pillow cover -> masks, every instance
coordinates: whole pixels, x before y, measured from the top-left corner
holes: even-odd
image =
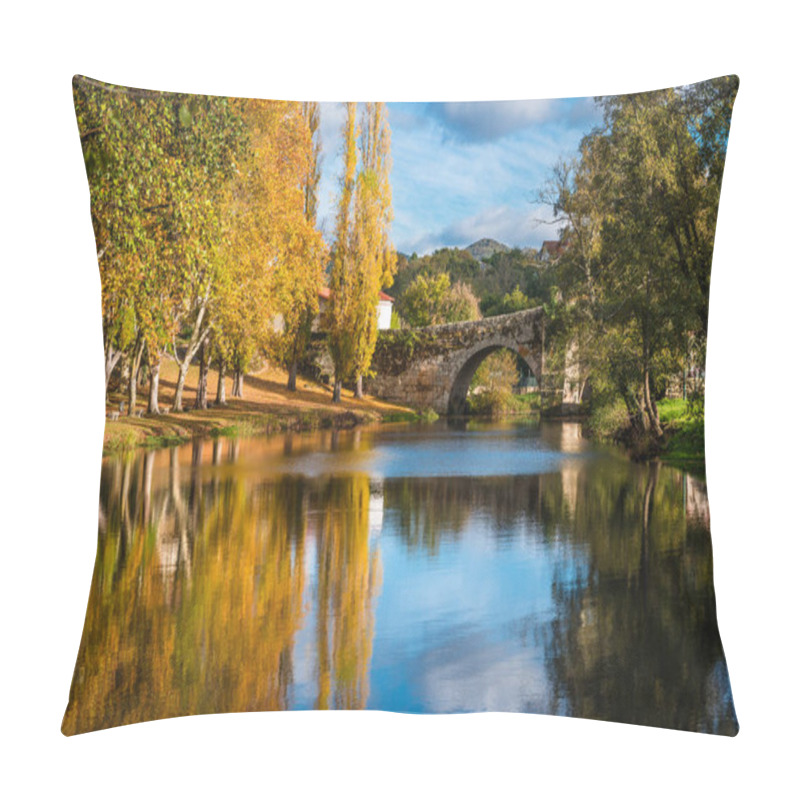
[[[98,550],[85,624],[62,730],[68,735],[148,720],[216,712],[336,708],[438,713],[498,710],[563,715],[728,735],[738,732],[727,667],[717,627],[703,449],[704,371],[711,261],[718,203],[737,77],[731,76],[673,89],[591,99],[466,103],[295,103],[150,92],[75,77],[73,88],[101,274],[107,413],[100,495]]]

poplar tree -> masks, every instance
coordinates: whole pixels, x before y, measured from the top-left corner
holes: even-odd
[[[396,269],[396,253],[388,237],[392,216],[392,201],[389,175],[391,167],[390,152],[391,138],[385,103],[367,103],[362,116],[361,139],[362,168],[358,177],[355,216],[355,240],[358,294],[355,310],[355,397],[363,397],[363,376],[368,373],[377,340],[377,320],[376,305],[381,287],[390,284]]]
[[[287,388],[291,391],[296,391],[298,364],[308,347],[313,322],[319,310],[318,293],[323,281],[324,259],[327,254],[323,240],[318,236],[318,245],[313,253],[303,253],[297,267],[303,270],[308,280],[301,285],[296,280],[293,285],[300,290],[291,305],[287,307],[284,317],[285,328],[281,358],[288,370]],[[303,102],[300,107],[301,115],[306,127],[308,139],[305,171],[302,179],[303,211],[309,230],[315,231],[317,223],[318,189],[321,175],[322,154],[319,130],[320,118],[319,104],[315,102]]]
[[[389,237],[392,212],[390,173],[390,133],[385,103],[366,103],[360,128],[356,128],[356,103],[348,103],[346,120],[343,131],[344,168],[341,187],[331,281],[330,347],[335,369],[333,401],[340,401],[342,380],[355,379],[355,397],[363,397],[363,376],[368,373],[377,338],[377,318],[376,305],[381,287],[390,283],[396,269],[396,254]],[[356,143],[360,136],[361,169],[356,177],[358,155]]]
[[[333,402],[341,402],[342,380],[352,377],[355,359],[354,307],[357,302],[355,280],[356,275],[353,227],[355,217],[354,200],[357,162],[356,141],[356,103],[349,102],[345,104],[346,117],[343,129],[343,149],[344,163],[337,215],[332,267],[330,279],[331,299],[328,324],[329,330],[329,347],[334,366]]]

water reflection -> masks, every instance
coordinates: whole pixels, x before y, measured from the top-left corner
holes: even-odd
[[[303,708],[379,708],[404,711],[514,710],[569,715],[730,734],[737,728],[715,616],[705,485],[690,476],[658,465],[641,465],[589,448],[572,423],[537,429],[506,427],[453,430],[446,427],[292,435],[283,438],[211,441],[105,461],[102,474],[98,557],[64,731],[74,733],[150,719],[211,712]]]

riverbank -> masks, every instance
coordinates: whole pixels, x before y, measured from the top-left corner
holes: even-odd
[[[657,403],[663,434],[660,439],[650,438],[643,440],[633,435],[625,407],[621,403],[594,409],[587,420],[586,427],[590,437],[599,441],[612,441],[623,446],[634,460],[657,458],[672,465],[696,473],[705,473],[704,420],[702,414],[693,413],[688,401],[680,399],[664,399]]]
[[[136,411],[142,411],[142,416],[127,416],[127,396],[117,392],[109,392],[103,449],[104,455],[142,447],[162,447],[176,445],[198,437],[232,436],[334,428],[348,428],[371,422],[417,419],[418,415],[411,409],[369,397],[356,400],[349,391],[342,391],[342,403],[332,404],[330,389],[299,376],[295,393],[286,388],[287,374],[284,370],[268,366],[244,378],[244,397],[229,398],[225,406],[211,406],[206,410],[193,410],[199,369],[194,364],[189,370],[184,391],[184,412],[176,413],[171,411],[158,415],[146,415],[147,393],[144,389],[137,400]],[[161,408],[171,408],[178,372],[175,362],[166,360],[162,365],[159,389],[159,404]],[[210,399],[216,396],[218,373],[210,369],[208,377],[208,392]],[[117,420],[108,419],[109,414],[118,411],[120,402],[125,402],[126,414],[121,414]]]

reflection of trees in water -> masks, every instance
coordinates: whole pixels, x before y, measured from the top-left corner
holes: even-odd
[[[471,477],[405,478],[386,480],[384,484],[384,505],[386,514],[391,514],[392,523],[410,548],[425,548],[432,554],[436,553],[441,542],[458,538],[467,528],[473,515],[480,514],[490,521],[493,532],[501,538],[521,523],[527,523],[532,531],[537,522],[541,501],[541,476],[516,476],[512,477]]]
[[[548,665],[554,688],[554,706],[565,701],[570,715],[672,728],[733,734],[737,729],[717,626],[711,568],[710,538],[707,527],[683,513],[684,481],[680,474],[654,465],[632,469],[626,485],[595,480],[585,482],[578,499],[573,539],[588,557],[589,569],[585,581],[576,582],[572,573],[557,574],[553,590],[557,608],[547,639]],[[613,509],[612,525],[599,510]]]
[[[183,714],[286,708],[292,704],[294,642],[304,621],[305,573],[313,571],[314,639],[318,708],[364,708],[369,696],[368,679],[381,570],[379,555],[370,538],[370,480],[364,475],[314,480],[280,475],[266,483],[258,470],[241,470],[236,442],[220,440],[106,462],[102,476],[98,557],[64,731],[70,733]],[[507,477],[395,479],[383,481],[384,517],[411,548],[436,553],[442,541],[455,540],[471,528],[475,519],[499,542],[516,537],[558,545],[552,592],[556,613],[545,622],[533,617],[520,626],[518,635],[547,654],[553,713],[730,733],[736,726],[716,623],[704,487],[673,470],[610,459],[584,459],[576,456],[563,461],[561,473]],[[305,555],[313,539],[314,564]]]
[[[385,509],[409,547],[436,552],[441,542],[461,536],[476,517],[499,540],[514,535],[567,545],[572,556],[556,560],[553,588],[555,614],[543,624],[537,617],[519,626],[521,637],[544,646],[552,688],[550,713],[732,734],[736,725],[716,620],[710,541],[701,486],[687,483],[686,476],[672,469],[605,459],[564,461],[562,472],[524,477],[404,479],[385,481]]]
[[[318,500],[312,504],[321,508],[321,523],[317,545],[317,651],[318,687],[317,708],[365,708],[369,693],[368,672],[371,658],[374,627],[374,603],[381,580],[380,562],[377,551],[369,546],[370,487],[369,478],[363,474],[350,477],[329,479],[319,490]]]
[[[374,620],[374,600],[380,580],[380,564],[369,543],[370,486],[367,478],[330,479],[310,486],[302,477],[281,477],[271,483],[251,482],[231,469],[238,456],[231,443],[216,441],[173,450],[114,460],[105,465],[102,476],[99,545],[86,622],[64,725],[65,732],[73,733],[152,719],[190,714],[289,708],[293,681],[292,653],[297,632],[303,624],[306,534],[311,504],[321,508],[322,526],[317,533],[318,581],[319,707],[361,708],[366,705]]]
[[[86,621],[64,727],[65,732],[72,733],[157,718],[208,712],[287,708],[292,678],[291,656],[294,637],[302,621],[304,521],[303,495],[299,480],[290,478],[255,489],[232,479],[201,481],[201,453],[195,453],[187,476],[175,450],[170,455],[165,484],[153,488],[153,454],[111,462],[103,471],[102,492],[104,503],[98,553]]]

